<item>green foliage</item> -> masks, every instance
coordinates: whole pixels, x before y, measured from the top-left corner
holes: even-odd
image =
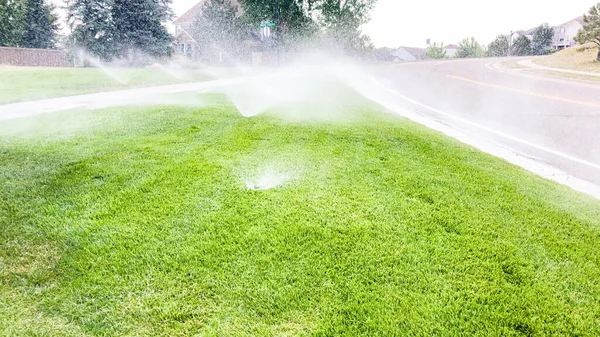
[[[456,54],[456,58],[475,58],[484,56],[484,50],[482,46],[476,41],[474,37],[469,38],[465,38],[459,43],[459,47]]]
[[[583,44],[590,42],[594,43],[598,46],[597,60],[600,61],[600,2],[594,6],[591,7],[587,14],[584,14],[583,18],[584,20],[584,27],[578,33],[575,39],[578,43]]]
[[[532,50],[535,55],[546,55],[551,53],[552,45],[554,38],[555,33],[553,28],[546,23],[544,23],[536,28],[533,35],[532,44]]]
[[[244,10],[244,19],[256,28],[263,21],[280,22],[275,32],[279,43],[290,48],[303,43],[316,44],[325,48],[337,50],[352,55],[365,55],[371,52],[373,47],[369,38],[360,32],[360,26],[368,21],[370,13],[377,0],[240,0]]]
[[[447,54],[445,50],[443,48],[443,42],[438,45],[438,44],[434,42],[427,50],[427,57],[431,59],[443,59],[447,58]]]
[[[45,0],[0,0],[0,46],[32,48],[51,48],[55,46],[57,32],[59,28],[57,23],[58,18],[54,12],[54,6]]]
[[[132,64],[151,61],[148,56],[152,58],[167,56],[171,53],[172,36],[168,32],[164,24],[172,18],[171,6],[171,0],[72,0],[67,4],[69,23],[73,31],[71,42],[76,47],[81,47],[92,54],[107,60],[115,58],[125,58]]]
[[[244,10],[244,19],[253,27],[258,27],[262,21],[270,21],[278,24],[275,30],[280,40],[290,40],[297,39],[308,36],[312,36],[314,32],[314,22],[311,15],[314,9],[315,0],[239,0]]]
[[[527,36],[523,35],[519,35],[513,42],[512,46],[511,47],[511,55],[516,56],[521,56],[532,55],[532,50],[531,41]]]
[[[145,56],[158,57],[162,57],[170,55],[172,51],[172,44],[173,40],[167,29],[163,24],[172,18],[171,6],[171,0],[113,0],[111,11],[113,26],[113,37],[117,50],[117,54],[128,59],[130,63],[145,62]]]
[[[116,55],[116,50],[113,38],[112,19],[110,9],[112,4],[112,0],[74,0],[67,3],[68,23],[72,31],[70,38],[73,46],[77,48],[82,48],[86,51],[95,56],[107,60],[112,58]]]
[[[24,15],[23,38],[22,46],[26,48],[50,48],[54,47],[57,32],[59,28],[57,15],[53,13],[54,7],[51,5],[47,4],[45,0],[28,0],[26,10]]]
[[[318,23],[323,31],[326,41],[329,46],[334,45],[341,49],[344,53],[352,55],[365,55],[371,52],[373,48],[369,38],[361,33],[360,27],[368,21],[376,0],[316,0],[315,9],[320,19]]]
[[[486,56],[491,57],[501,57],[508,56],[509,52],[509,37],[505,35],[498,35],[495,40],[491,42],[487,49]]]
[[[0,46],[11,47],[18,47],[22,45],[25,11],[27,4],[27,0],[0,0]]]
[[[212,63],[221,61],[221,58],[225,62],[238,60],[249,55],[250,46],[246,44],[252,39],[252,31],[247,23],[237,16],[237,8],[231,4],[231,0],[212,0],[204,5],[201,15],[197,17],[191,32],[198,48],[194,52],[194,56],[206,62]]]

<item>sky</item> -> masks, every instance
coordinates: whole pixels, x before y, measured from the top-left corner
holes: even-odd
[[[481,0],[378,0],[371,16],[371,21],[363,27],[363,32],[370,36],[376,47],[397,47],[402,46],[425,47],[426,39],[445,44],[458,44],[463,38],[472,36],[482,43],[487,44],[500,34],[508,34],[512,31],[532,28],[547,21],[551,26],[564,23],[588,11],[598,0]],[[173,8],[177,16],[181,15],[200,0],[173,0]]]

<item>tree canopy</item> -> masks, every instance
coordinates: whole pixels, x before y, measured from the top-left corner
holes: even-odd
[[[194,39],[201,48],[199,50],[193,51],[196,56],[207,62],[218,62],[236,61],[243,55],[247,55],[248,47],[246,44],[251,37],[251,33],[247,23],[237,16],[237,8],[232,5],[230,0],[212,0],[204,5],[201,15],[197,17],[192,29],[192,34]]]
[[[490,43],[487,50],[487,56],[492,57],[503,57],[508,56],[509,52],[509,37],[505,35],[498,35],[495,40]]]
[[[345,53],[361,55],[373,48],[369,38],[361,33],[360,26],[368,21],[376,0],[317,0],[314,6],[318,20],[318,25],[322,30],[326,40],[331,46],[331,42]]]
[[[171,0],[70,0],[67,7],[68,11],[69,23],[73,31],[71,39],[75,47],[81,47],[96,56],[109,60],[116,58],[126,58],[132,63],[139,61],[145,56],[159,57],[168,56],[171,52],[172,37],[163,24],[172,18]]]
[[[474,37],[469,38],[465,38],[459,43],[459,47],[456,54],[456,58],[473,58],[482,57],[484,54],[483,46],[482,46],[476,41]]]
[[[532,49],[534,54],[539,55],[545,55],[550,53],[554,38],[555,33],[553,28],[546,23],[545,23],[535,28],[532,41]]]
[[[595,43],[598,48],[597,60],[600,61],[600,2],[590,8],[587,14],[583,15],[584,24],[583,28],[579,31],[575,39],[578,43],[583,44],[590,42]]]
[[[511,49],[511,55],[518,56],[523,56],[530,55],[532,54],[531,41],[527,36],[523,35],[519,35],[512,44]]]
[[[172,37],[167,30],[163,23],[169,21],[172,17],[171,4],[171,0],[113,0],[111,11],[114,31],[113,35],[118,54],[126,57],[131,61],[137,58],[136,53],[143,53],[155,57],[160,57],[170,55],[171,51]]]
[[[116,50],[113,39],[113,27],[111,12],[112,0],[75,0],[67,3],[68,23],[72,31],[71,37],[71,43],[86,50],[93,55],[105,59],[111,59],[116,52]]]
[[[443,48],[443,43],[437,44],[438,43],[433,43],[427,50],[427,57],[431,59],[442,59],[447,58],[447,54],[445,50]]]
[[[57,17],[54,11],[54,6],[44,0],[0,0],[0,46],[35,48],[54,48],[58,29]]]
[[[278,23],[276,31],[280,43],[287,45],[308,42],[341,50],[351,54],[362,53],[372,48],[370,41],[360,30],[360,26],[368,20],[376,0],[240,0],[244,10],[244,19],[256,28],[263,20]]]

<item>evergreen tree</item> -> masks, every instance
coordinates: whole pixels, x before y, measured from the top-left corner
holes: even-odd
[[[172,51],[172,37],[163,24],[172,18],[172,14],[170,6],[172,0],[113,0],[111,12],[113,27],[113,38],[119,54],[126,57],[133,63],[140,61],[143,53],[154,57],[161,57],[170,55]]]
[[[443,59],[447,58],[447,54],[445,50],[443,48],[443,43],[437,44],[438,43],[433,43],[427,50],[427,57],[431,59]]]
[[[511,55],[517,56],[521,56],[532,55],[531,41],[527,36],[523,35],[519,35],[515,40],[512,45],[511,48]]]
[[[554,38],[554,29],[545,23],[535,29],[532,42],[532,48],[535,55],[546,55],[551,52],[551,48]]]
[[[467,38],[463,39],[463,41],[459,43],[459,47],[456,54],[456,58],[473,58],[482,57],[484,54],[483,48],[472,36],[471,38]]]
[[[598,48],[598,52],[596,58],[600,62],[600,3],[599,3],[589,9],[587,16],[585,13],[583,17],[584,21],[584,27],[578,33],[575,39],[578,43],[583,44],[590,42],[595,43]]]
[[[504,35],[498,35],[495,40],[491,42],[488,48],[486,55],[490,57],[501,57],[508,56],[509,52],[509,40],[508,36]]]
[[[57,23],[58,17],[53,13],[54,7],[43,0],[28,0],[24,15],[23,28],[23,37],[22,46],[26,48],[54,48],[56,35],[59,28]]]
[[[17,47],[21,46],[23,38],[23,25],[25,9],[27,4],[26,0],[0,0],[0,46],[13,47]]]
[[[192,30],[192,34],[197,44],[198,50],[194,51],[195,56],[207,62],[216,62],[232,60],[238,60],[248,55],[249,46],[245,45],[251,36],[251,31],[248,25],[239,18],[237,14],[237,8],[231,4],[230,0],[213,0],[206,3],[203,8],[201,15],[197,17]]]
[[[76,47],[80,47],[95,56],[108,60],[112,58],[116,52],[112,32],[112,20],[110,11],[112,0],[74,0],[67,3],[68,17],[68,23],[72,30],[71,43]]]

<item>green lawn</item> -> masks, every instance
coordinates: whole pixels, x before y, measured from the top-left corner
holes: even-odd
[[[108,70],[110,74],[100,68],[42,68],[20,67],[0,67],[0,104],[14,102],[82,94],[130,88],[205,80],[211,77],[201,70],[173,70],[165,71],[160,69],[138,68],[112,68]]]
[[[210,106],[201,108],[169,106],[113,108],[95,111],[72,111],[0,123],[0,336],[340,336],[600,336],[600,203],[411,122],[385,114],[366,102],[345,107],[347,120],[306,121],[283,119],[271,114],[243,119],[223,96],[210,96]],[[245,180],[270,169],[294,178],[274,190],[248,191]]]

